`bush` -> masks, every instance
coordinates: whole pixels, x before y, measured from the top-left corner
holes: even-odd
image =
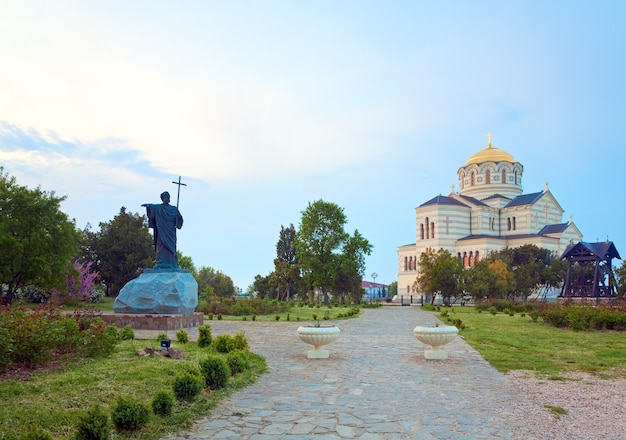
[[[170,393],[162,390],[158,392],[154,397],[151,403],[152,410],[154,414],[164,417],[171,416],[174,404],[174,399]]]
[[[248,351],[247,350],[249,349],[249,345],[244,333],[243,332],[239,332],[233,337],[232,350]]]
[[[233,376],[246,370],[250,368],[250,364],[248,356],[246,352],[240,351],[233,351],[228,353],[226,359],[230,369],[231,375]]]
[[[220,357],[214,356],[210,356],[200,361],[200,369],[205,381],[206,386],[213,390],[222,388],[226,386],[230,374],[230,370],[225,360]]]
[[[190,372],[184,372],[177,375],[174,380],[173,389],[176,399],[181,400],[191,401],[201,392],[204,387],[204,379],[201,377]]]
[[[188,334],[186,330],[182,329],[180,329],[176,334],[176,338],[179,343],[185,344],[189,342]]]
[[[112,411],[112,419],[115,426],[118,431],[134,431],[140,429],[146,425],[149,419],[149,410],[143,403],[130,397],[119,396],[116,400],[115,406]]]
[[[211,325],[202,325],[198,327],[198,346],[202,348],[210,346],[212,342],[211,329]]]
[[[233,343],[233,337],[228,334],[217,335],[213,340],[213,346],[217,352],[223,353],[227,353],[232,351]]]
[[[134,340],[135,338],[134,330],[133,329],[130,325],[125,325],[120,331],[120,338],[123,340]]]
[[[169,339],[166,333],[159,333],[157,336],[156,340],[160,342],[161,341],[165,340],[169,340]]]
[[[79,421],[77,427],[77,431],[74,436],[74,440],[108,440],[111,433],[111,427],[109,418],[107,412],[98,404],[94,404],[87,412],[87,413],[79,417]]]

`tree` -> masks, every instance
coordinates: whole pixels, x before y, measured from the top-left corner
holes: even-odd
[[[550,267],[550,263],[553,259],[550,250],[530,244],[527,244],[519,247],[503,249],[490,255],[489,260],[494,261],[500,260],[506,264],[514,279],[516,293],[526,299],[549,275],[546,271]]]
[[[68,216],[60,210],[60,204],[66,197],[56,197],[54,191],[48,192],[42,190],[38,187],[32,190],[17,184],[15,178],[4,173],[4,169],[0,166],[0,299],[5,304],[11,304],[17,290],[31,284],[47,289],[64,288],[66,276],[75,274],[71,260],[79,250],[79,234],[73,221],[69,220]]]
[[[197,270],[195,266],[191,257],[183,255],[181,251],[177,249],[177,258],[178,264],[180,268],[189,271],[194,278],[198,277],[197,276]]]
[[[219,297],[232,297],[237,293],[232,279],[228,276],[219,271],[217,271],[211,267],[202,266],[198,272],[196,278],[198,285],[199,293],[209,294],[213,294]]]
[[[329,289],[338,288],[340,278],[362,273],[364,269],[364,256],[371,253],[371,244],[356,231],[352,238],[344,229],[347,219],[343,209],[335,204],[319,200],[309,204],[303,212],[294,244],[297,259],[307,280],[312,287],[321,289],[324,303],[329,303]]]
[[[392,281],[389,286],[387,295],[392,298],[398,294],[398,285],[397,281]]]
[[[626,292],[626,261],[625,259],[619,267],[614,269],[614,274],[616,278],[617,285],[616,286],[618,294],[617,297],[622,297]]]
[[[271,293],[271,289],[269,281],[269,276],[263,278],[261,275],[257,274],[255,277],[253,284],[253,289],[255,293],[256,291],[257,298],[263,299],[267,297],[270,297]]]
[[[89,248],[88,256],[94,261],[97,270],[106,286],[106,296],[116,296],[124,285],[129,281],[138,276],[142,269],[153,267],[155,255],[152,236],[149,231],[145,216],[135,213],[127,212],[125,207],[121,207],[119,214],[109,222],[103,222],[99,223],[100,231],[94,233],[86,231]]]
[[[275,285],[277,290],[277,299],[282,300],[289,300],[296,294],[296,286],[300,280],[300,268],[297,263],[296,252],[294,245],[296,237],[296,231],[292,223],[287,229],[281,225],[279,240],[276,245],[277,257],[274,261],[275,270],[270,276],[270,284]]]
[[[458,258],[451,255],[449,251],[441,249],[436,254],[430,254],[422,253],[418,264],[420,275],[417,280],[417,284],[422,291],[433,294],[431,301],[433,303],[437,294],[442,295],[444,304],[449,305],[452,296],[457,297],[461,296],[463,292],[463,279],[464,269],[462,263]]]

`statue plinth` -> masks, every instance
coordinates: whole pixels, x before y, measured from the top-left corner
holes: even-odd
[[[198,304],[198,283],[187,270],[178,268],[176,269],[146,269],[139,277],[128,282],[121,290],[113,305],[114,313],[135,314],[193,314]]]

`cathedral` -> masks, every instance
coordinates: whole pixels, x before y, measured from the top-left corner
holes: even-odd
[[[492,252],[529,244],[548,249],[559,258],[568,245],[579,242],[583,236],[569,217],[569,222],[563,222],[562,218],[564,211],[546,185],[543,191],[524,194],[522,184],[523,166],[504,150],[493,147],[491,143],[491,135],[488,135],[488,145],[470,157],[458,170],[459,192],[452,185],[450,194],[446,196],[438,195],[415,208],[415,243],[398,247],[398,295],[411,294],[418,271],[417,263],[421,254],[429,250],[435,252],[442,248],[457,256],[466,267],[471,267]]]

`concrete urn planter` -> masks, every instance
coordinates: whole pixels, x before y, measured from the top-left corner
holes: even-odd
[[[432,347],[432,348],[424,352],[424,357],[427,359],[447,359],[448,354],[440,347],[454,340],[458,333],[457,327],[443,325],[445,326],[416,326],[414,329],[414,335],[419,341]]]
[[[325,359],[329,357],[329,350],[322,348],[322,347],[336,340],[340,333],[339,327],[333,326],[325,326],[300,326],[297,330],[297,334],[302,341],[315,347],[313,350],[308,351],[307,358],[312,359]]]

